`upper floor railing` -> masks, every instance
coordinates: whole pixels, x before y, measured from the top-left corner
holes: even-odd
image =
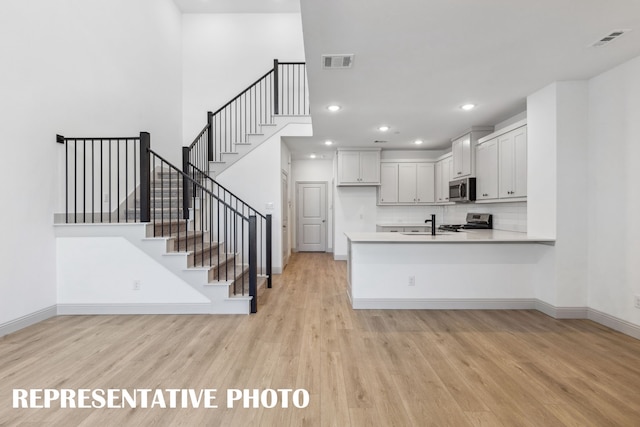
[[[221,162],[224,154],[237,152],[237,145],[248,144],[248,135],[261,133],[261,125],[273,123],[273,118],[278,115],[289,116],[309,115],[309,99],[305,62],[281,62],[274,60],[274,67],[224,105],[214,112],[207,112],[207,123],[189,146],[189,163],[204,172],[209,172],[209,162]]]

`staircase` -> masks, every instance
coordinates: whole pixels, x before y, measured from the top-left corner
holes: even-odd
[[[65,194],[64,213],[54,215],[57,237],[123,237],[133,246],[151,257],[160,266],[196,290],[205,302],[190,306],[179,312],[200,313],[254,313],[257,309],[258,287],[271,288],[271,216],[262,214],[213,179],[269,138],[286,135],[285,130],[290,123],[310,123],[305,68],[303,63],[280,63],[276,60],[272,69],[215,113],[207,112],[207,123],[191,145],[182,149],[182,167],[178,168],[150,148],[150,134],[142,132],[139,137],[117,138],[68,138],[58,135],[57,142],[64,145]],[[68,309],[68,314],[94,314],[89,309]],[[145,306],[140,312],[149,312]]]

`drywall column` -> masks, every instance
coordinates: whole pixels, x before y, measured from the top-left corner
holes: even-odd
[[[587,171],[588,87],[586,81],[557,82],[535,93],[528,97],[528,233],[533,236],[556,237],[555,249],[542,270],[537,273],[537,287],[539,299],[560,309],[570,309],[559,316],[585,316],[587,303],[588,211]]]
[[[640,271],[637,266],[640,255],[640,223],[637,219],[640,211],[640,194],[637,175],[640,156],[640,106],[637,101],[640,97],[640,56],[589,80],[589,173],[586,182],[590,192],[588,207],[589,219],[589,251],[587,272],[589,279],[589,307],[627,322],[640,326],[640,309],[634,307],[634,295],[640,295]]]

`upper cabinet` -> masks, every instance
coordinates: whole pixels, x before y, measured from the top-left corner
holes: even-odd
[[[514,198],[527,196],[527,137],[526,126],[523,126],[498,137],[499,155],[498,171],[499,181],[499,194],[500,198]]]
[[[452,171],[453,169],[452,164],[453,160],[451,155],[449,155],[436,162],[434,171],[435,177],[435,196],[434,198],[436,203],[449,203],[449,183],[452,179]]]
[[[471,143],[471,135],[469,134],[452,141],[453,166],[454,177],[464,177],[472,175],[472,159],[473,159]]]
[[[398,203],[398,163],[388,163],[382,162],[380,168],[381,184],[379,188],[379,204],[394,204]]]
[[[378,201],[379,205],[394,204],[410,205],[419,204],[429,204],[434,202],[434,162],[390,162],[386,161],[381,163],[381,185],[379,189],[379,197]]]
[[[498,198],[498,139],[494,138],[483,143],[477,145],[476,150],[476,200],[486,200]]]
[[[477,200],[490,200],[521,199],[527,197],[527,131],[526,120],[523,120],[479,140],[476,150],[477,170]]]
[[[338,185],[345,186],[380,185],[380,149],[364,150],[349,150],[339,149],[337,153],[338,181]]]
[[[452,139],[453,179],[475,176],[475,146],[478,140],[492,131],[493,127],[473,127],[472,129],[461,136]]]

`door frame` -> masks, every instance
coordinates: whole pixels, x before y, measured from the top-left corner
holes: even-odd
[[[284,170],[281,170],[281,189],[282,193],[281,206],[283,219],[281,230],[282,248],[287,250],[282,250],[282,269],[284,270],[288,262],[291,251],[291,209],[289,177],[288,173]],[[286,214],[286,230],[284,225],[285,212]],[[285,187],[286,182],[286,189]]]
[[[329,249],[328,238],[329,227],[328,216],[328,208],[329,210],[328,201],[329,196],[328,194],[329,188],[328,181],[296,181],[295,184],[295,232],[296,252],[300,252],[300,237],[301,239],[300,227],[301,223],[299,215],[301,202],[300,191],[300,185],[309,184],[324,184],[325,188],[324,201],[324,212],[323,212],[325,220],[324,233],[324,242],[325,246],[324,250],[325,254]]]

